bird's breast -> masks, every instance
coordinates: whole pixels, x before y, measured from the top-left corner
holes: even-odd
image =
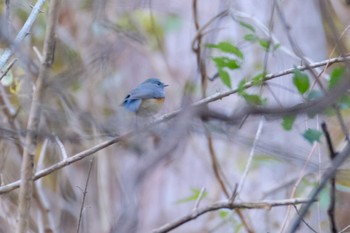
[[[142,102],[137,112],[138,115],[147,116],[151,116],[157,113],[161,108],[163,104],[165,99],[163,98],[154,98],[150,99],[142,99]]]

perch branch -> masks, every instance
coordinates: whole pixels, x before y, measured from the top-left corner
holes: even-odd
[[[134,134],[134,132],[130,132],[121,136],[112,138],[112,139],[103,142],[83,151],[76,154],[45,169],[39,172],[34,176],[34,181],[48,175],[55,171],[67,166],[93,154],[109,146],[124,140]],[[198,107],[221,99],[236,93],[238,92],[238,89],[234,89],[223,93],[217,93],[196,102],[191,105],[194,107]],[[338,57],[309,65],[314,68],[341,62],[343,62],[346,60],[350,60],[350,55],[343,57]],[[182,110],[177,110],[170,113],[165,114],[157,118],[152,125],[161,123],[171,119],[178,115]],[[0,194],[6,193],[18,188],[20,183],[19,180],[0,187]],[[284,71],[273,74],[267,74],[265,80],[269,80],[289,74],[293,72],[294,68],[292,68]],[[251,82],[247,82],[244,88],[249,88],[253,86]],[[303,66],[296,67],[301,70],[307,69],[307,67]]]

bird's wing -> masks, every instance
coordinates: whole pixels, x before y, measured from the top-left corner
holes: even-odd
[[[164,97],[164,94],[160,93],[162,92],[160,91],[152,85],[148,85],[146,84],[144,85],[139,87],[133,90],[129,95],[129,99],[137,99],[156,98],[160,98]]]
[[[123,103],[122,105],[128,110],[132,112],[137,112],[137,111],[139,108],[142,102],[142,100],[140,99],[128,99],[126,98]]]

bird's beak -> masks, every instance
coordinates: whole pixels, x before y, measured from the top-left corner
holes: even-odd
[[[165,87],[169,86],[170,85],[164,84],[162,85]]]

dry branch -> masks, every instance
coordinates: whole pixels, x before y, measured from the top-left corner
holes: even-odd
[[[19,221],[17,227],[17,233],[23,233],[27,232],[29,216],[30,216],[30,209],[33,192],[34,158],[37,147],[37,136],[33,132],[37,132],[40,118],[40,102],[42,98],[44,80],[48,75],[50,69],[53,62],[53,57],[55,45],[55,29],[58,17],[58,4],[59,0],[51,0],[50,2],[47,27],[44,44],[44,59],[40,68],[39,74],[35,84],[27,127],[28,134],[26,136],[25,145],[23,152],[23,158],[21,168],[21,183],[19,197],[19,206],[18,215]]]
[[[254,202],[250,202],[234,203],[229,200],[227,201],[223,201],[215,203],[206,207],[201,208],[194,212],[180,218],[159,228],[154,230],[153,233],[163,233],[168,232],[190,221],[195,219],[204,214],[208,212],[215,211],[222,209],[231,209],[229,210],[238,209],[270,209],[273,207],[280,206],[295,205],[312,202],[316,201],[315,199],[299,198],[294,199],[280,200],[272,201]]]

